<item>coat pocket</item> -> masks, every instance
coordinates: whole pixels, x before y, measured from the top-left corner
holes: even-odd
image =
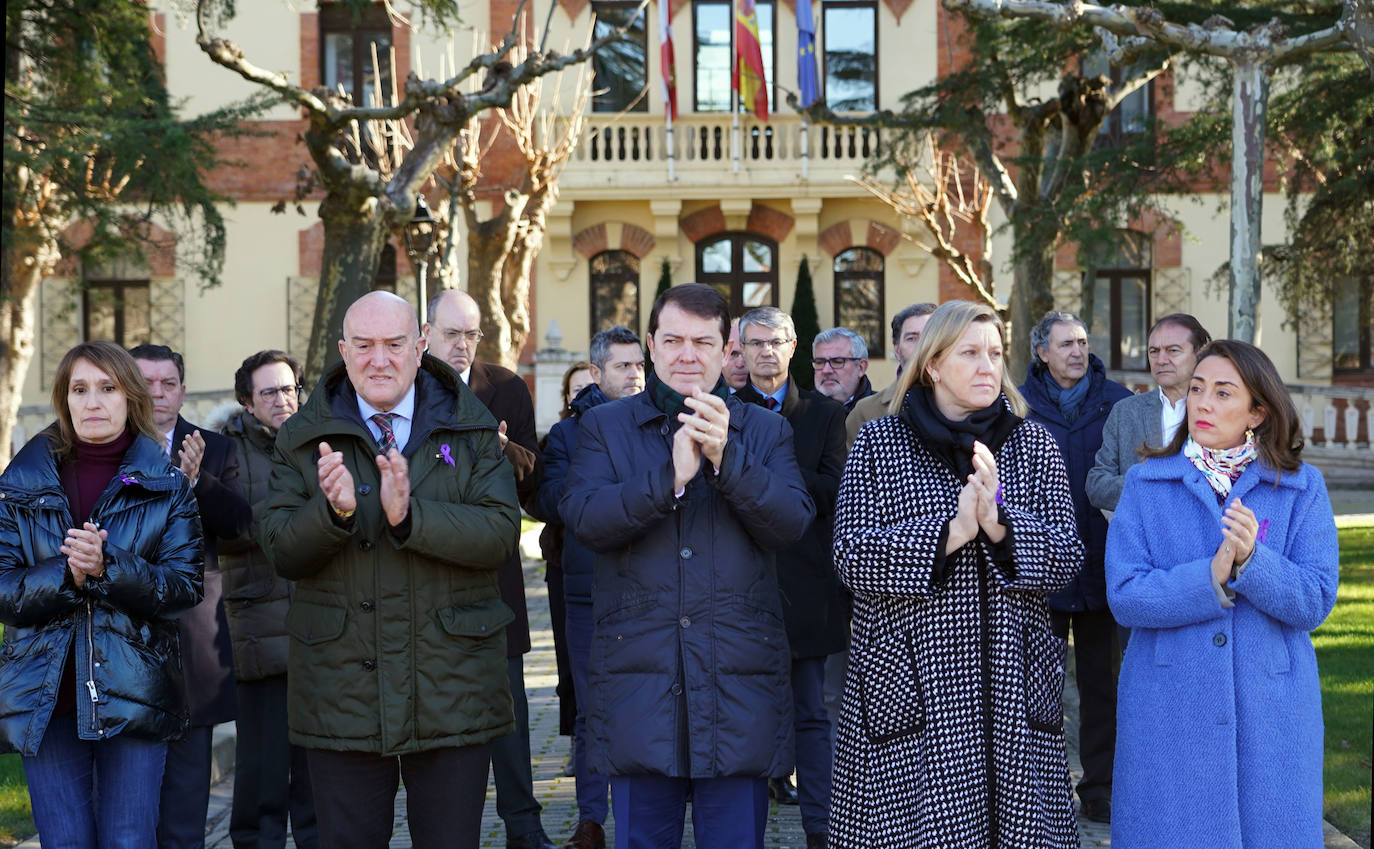
[[[436,614],[443,630],[451,636],[481,640],[489,639],[503,633],[503,628],[515,620],[515,615],[511,608],[498,599],[492,599],[484,603],[449,607],[439,609]]]
[[[925,726],[919,677],[917,671],[914,632],[898,631],[883,635],[875,635],[864,648],[859,674],[864,728],[871,743],[878,744],[921,732]]]
[[[1065,676],[1066,643],[1053,634],[1028,627],[1025,633],[1024,650],[1026,713],[1027,723],[1031,728],[1055,734],[1063,734],[1062,696]]]
[[[326,606],[297,600],[290,608],[286,617],[287,632],[296,640],[305,645],[314,646],[337,639],[342,635],[346,621],[346,611],[340,607]]]

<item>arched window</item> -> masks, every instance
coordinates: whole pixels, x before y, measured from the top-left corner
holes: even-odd
[[[879,251],[865,247],[855,247],[843,251],[835,256],[833,267],[834,277],[834,313],[836,325],[848,328],[861,335],[866,341],[870,359],[877,360],[885,355],[885,259]]]
[[[1091,264],[1084,274],[1092,276],[1091,284],[1083,287],[1084,304],[1081,317],[1088,324],[1090,351],[1098,356],[1108,369],[1148,371],[1147,337],[1151,321],[1152,290],[1151,283],[1151,240],[1148,234],[1123,230],[1112,243],[1084,251]]]
[[[761,306],[777,306],[778,280],[776,242],[761,235],[750,233],[731,233],[697,242],[696,261],[696,281],[713,286],[729,301],[731,314],[737,316],[750,309]]]
[[[590,336],[617,324],[624,325],[639,334],[639,309],[640,259],[632,253],[621,250],[603,251],[590,259],[590,313],[591,319]]]

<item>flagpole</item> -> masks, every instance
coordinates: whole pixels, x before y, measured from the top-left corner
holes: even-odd
[[[675,182],[675,153],[673,121],[673,115],[676,96],[674,75],[675,69],[672,65],[675,61],[675,53],[670,49],[671,41],[671,9],[669,0],[659,0],[658,7],[660,34],[660,49],[661,83],[664,105],[666,133],[665,142],[668,182]],[[674,81],[670,89],[669,81]]]
[[[740,169],[740,147],[739,90],[743,84],[742,73],[739,68],[738,12],[736,6],[737,0],[731,0],[731,10],[730,35],[732,47],[732,79],[739,78],[739,84],[732,85],[731,98],[732,128],[732,152],[733,172],[738,173]]]

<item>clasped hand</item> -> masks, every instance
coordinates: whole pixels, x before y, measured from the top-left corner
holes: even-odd
[[[83,587],[87,577],[99,578],[104,574],[103,543],[108,537],[108,532],[88,521],[84,523],[82,529],[67,529],[63,545],[58,549],[67,556],[67,564],[76,587]]]
[[[1253,552],[1259,528],[1259,522],[1253,511],[1243,505],[1237,497],[1227,508],[1222,518],[1223,540],[1214,555],[1211,563],[1212,573],[1217,583],[1223,585],[1229,581],[1236,566],[1246,563]]]
[[[406,519],[409,509],[410,489],[407,460],[394,447],[385,455],[377,455],[375,459],[380,475],[380,498],[388,523],[395,528]],[[320,457],[317,463],[317,472],[320,488],[336,513],[349,514],[357,509],[354,481],[343,461],[342,453],[331,449],[326,441],[319,444]]]
[[[959,494],[956,514],[950,522],[946,553],[952,553],[975,538],[981,529],[993,543],[1001,542],[1005,537],[1007,528],[999,522],[998,501],[999,485],[995,457],[983,443],[975,441],[972,461],[975,471],[967,479]]]
[[[695,412],[677,414],[682,425],[674,436],[672,450],[675,491],[683,490],[699,471],[703,456],[719,471],[728,437],[729,411],[724,401],[712,394],[695,389],[684,403]]]

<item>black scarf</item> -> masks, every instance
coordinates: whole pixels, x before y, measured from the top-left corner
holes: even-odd
[[[961,421],[951,421],[942,414],[936,406],[929,388],[917,385],[910,388],[905,395],[899,415],[919,436],[928,450],[943,462],[963,481],[974,472],[972,461],[974,441],[982,441],[994,454],[1023,420],[1012,412],[1004,394],[986,408],[977,411]]]
[[[656,372],[650,370],[646,383],[646,391],[653,405],[669,417],[671,426],[675,428],[680,424],[677,414],[684,413],[692,416],[697,412],[685,404],[686,396],[682,395],[665,383],[657,378]],[[724,401],[728,401],[729,395],[728,387],[723,378],[719,376],[717,382],[710,392]]]

